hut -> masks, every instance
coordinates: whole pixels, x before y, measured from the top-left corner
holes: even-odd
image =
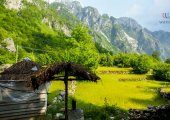
[[[43,84],[39,86],[39,88],[35,90],[32,85],[33,83],[31,80],[31,76],[41,69],[41,66],[37,64],[30,60],[30,59],[27,58],[22,61],[15,64],[3,71],[0,75],[0,120],[18,120],[22,119],[26,120],[36,116],[44,115],[46,111],[47,105],[47,90],[50,84],[50,83]]]
[[[77,80],[88,80],[96,82],[99,78],[94,74],[85,69],[83,66],[71,63],[61,63],[49,65],[47,67],[43,68],[37,64],[27,58],[20,62],[3,71],[0,75],[0,119],[7,120],[13,120],[24,119],[25,120],[30,118],[36,116],[44,115],[46,111],[47,105],[47,92],[50,85],[50,81],[55,80],[63,80],[65,84],[65,119],[68,120],[68,105],[67,101],[68,93],[68,81]],[[73,76],[76,78],[69,78],[69,76]]]

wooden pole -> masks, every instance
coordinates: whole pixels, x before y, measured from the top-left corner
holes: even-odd
[[[65,75],[64,79],[65,87],[65,120],[68,120],[68,66],[66,66],[65,69]]]
[[[18,46],[17,44],[16,53],[16,64],[18,61]]]
[[[2,101],[2,91],[0,87],[0,101]]]

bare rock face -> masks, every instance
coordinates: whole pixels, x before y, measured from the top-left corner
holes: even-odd
[[[71,34],[68,28],[66,28],[68,27],[64,25],[61,29],[66,36],[71,36]]]
[[[11,9],[15,10],[19,10],[22,9],[24,5],[23,5],[22,1],[24,0],[5,0],[4,6],[8,9],[13,10]],[[33,3],[33,0],[25,0],[29,3]]]
[[[52,16],[52,20],[48,20],[50,19],[45,17],[42,19],[42,23],[47,24],[45,25],[49,25],[47,26],[52,29],[52,28],[56,30],[59,30],[60,28],[60,26],[54,18]]]
[[[6,0],[6,3],[5,1],[4,5],[7,9],[11,9],[18,10],[22,8],[23,4],[22,5],[22,0]]]
[[[5,47],[11,52],[16,52],[16,50],[13,39],[11,38],[7,38],[2,42],[6,43],[6,46]]]

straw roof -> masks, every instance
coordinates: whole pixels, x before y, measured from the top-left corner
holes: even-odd
[[[95,82],[99,79],[101,79],[93,73],[90,72],[82,66],[77,64],[69,63],[58,63],[60,64],[55,64],[47,66],[47,67],[40,70],[35,73],[32,77],[32,83],[34,80],[33,88],[36,89],[38,88],[38,86],[46,82],[47,81],[51,81],[53,80],[53,76],[56,74],[57,74],[61,73],[65,71],[65,69],[67,69],[69,73],[69,76],[75,76],[79,79],[76,80],[87,80]]]
[[[2,74],[31,74],[35,72],[33,68],[36,67],[38,71],[41,67],[39,64],[37,64],[34,62],[28,59],[24,59],[24,60],[17,63],[8,68],[1,73]]]
[[[3,80],[25,80],[26,82],[25,81],[24,86],[32,88],[32,84],[30,80],[32,75],[42,67],[38,64],[37,64],[34,62],[27,58],[25,59],[24,60],[17,63],[8,68],[1,73],[0,74],[0,81]]]

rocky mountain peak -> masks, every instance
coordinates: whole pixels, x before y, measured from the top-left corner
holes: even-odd
[[[121,17],[117,19],[117,22],[127,29],[131,29],[137,31],[138,31],[142,30],[142,26],[137,23],[134,19],[126,17]]]
[[[92,7],[84,7],[86,8],[82,8],[80,13],[79,11],[77,15],[76,13],[76,15],[79,19],[85,23],[90,27],[92,27],[99,19],[101,15],[99,14],[98,10]]]

